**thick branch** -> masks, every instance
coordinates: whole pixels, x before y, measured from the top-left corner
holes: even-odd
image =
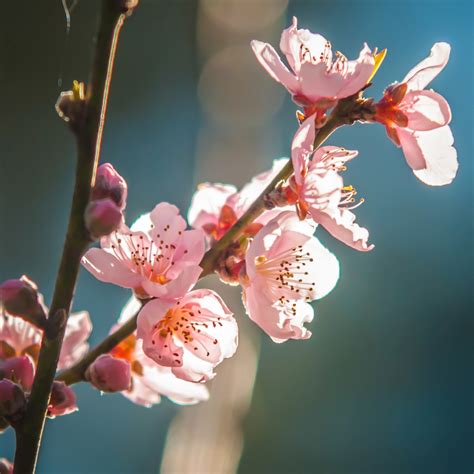
[[[89,243],[89,237],[83,221],[84,212],[89,200],[90,192],[95,179],[111,77],[118,36],[125,17],[123,8],[117,0],[103,0],[100,22],[90,82],[88,86],[83,120],[75,130],[78,147],[78,155],[74,191],[67,232],[53,296],[48,323],[49,327],[44,333],[34,382],[24,418],[17,430],[17,446],[14,464],[14,474],[26,474],[34,472],[42,435],[51,389],[57,366],[67,320],[74,294],[81,258]]]

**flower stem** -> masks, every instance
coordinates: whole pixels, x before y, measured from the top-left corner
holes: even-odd
[[[47,408],[61,348],[68,316],[73,298],[82,255],[90,243],[89,236],[84,224],[83,216],[95,178],[98,161],[114,59],[120,30],[125,18],[124,6],[116,0],[103,0],[101,15],[90,81],[87,91],[83,120],[74,131],[76,135],[78,152],[74,190],[67,231],[50,310],[48,325],[43,335],[35,378],[23,420],[16,430],[17,442],[14,465],[14,474],[28,474],[34,472],[41,442]]]

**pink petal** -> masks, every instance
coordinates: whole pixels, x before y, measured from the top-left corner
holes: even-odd
[[[185,295],[197,282],[202,271],[202,267],[197,266],[191,266],[185,267],[181,273],[173,280],[166,284],[162,285],[147,280],[143,280],[142,285],[146,293],[157,298],[176,299]]]
[[[173,256],[173,266],[167,273],[167,278],[175,278],[182,269],[188,266],[197,266],[201,261],[205,252],[205,237],[204,232],[200,229],[196,229],[194,230],[184,231],[177,242],[177,247]]]
[[[355,215],[350,211],[346,209],[336,209],[330,214],[327,212],[311,208],[310,212],[313,219],[320,224],[332,235],[337,239],[349,246],[360,251],[369,251],[373,249],[375,245],[368,245],[367,241],[369,236],[367,229],[361,227],[355,223]]]
[[[306,29],[297,29],[297,18],[293,16],[292,25],[283,31],[280,42],[280,49],[285,54],[288,62],[296,75],[300,71],[302,52],[305,56],[309,56],[308,60],[319,60],[326,53],[326,61],[332,62],[332,52],[327,46],[327,40],[321,35],[312,33]]]
[[[158,241],[162,240],[167,244],[174,244],[182,233],[186,228],[186,221],[181,216],[178,208],[175,206],[165,202],[162,202],[155,207],[150,214],[150,218],[155,227],[152,232],[153,240]]]
[[[304,323],[312,320],[313,313],[311,306],[301,301],[290,301],[286,304],[282,304],[278,301],[274,302],[272,298],[268,293],[265,287],[259,284],[255,284],[245,288],[243,299],[246,310],[249,317],[255,323],[276,342],[281,342],[291,339],[308,339],[312,334],[304,327]]]
[[[104,250],[96,248],[89,249],[81,260],[82,265],[99,280],[103,282],[115,284],[127,288],[134,288],[139,286],[142,278],[124,265],[114,256]]]
[[[270,45],[253,39],[251,46],[257,58],[260,63],[270,75],[275,80],[283,85],[290,92],[294,94],[298,92],[299,86],[296,78],[287,68],[282,62],[274,48]]]
[[[417,132],[417,144],[426,161],[426,169],[414,170],[415,176],[426,184],[433,186],[439,186],[446,185],[452,182],[456,175],[458,167],[457,154],[456,150],[453,146],[454,139],[449,127],[447,126],[427,132]]]
[[[411,91],[404,98],[401,109],[408,118],[408,123],[406,128],[416,131],[426,131],[446,125],[451,121],[451,113],[449,105],[443,97],[435,92],[430,90],[424,90],[420,91]]]
[[[338,98],[343,98],[348,97],[360,91],[368,82],[373,72],[375,64],[374,56],[367,44],[365,44],[359,55],[358,59],[353,61],[349,61],[348,66],[348,71],[345,84],[339,91],[337,95]]]
[[[305,63],[301,65],[300,75],[301,93],[311,101],[316,101],[323,98],[341,99],[354,94],[361,90],[366,84],[373,72],[375,61],[372,52],[365,44],[357,60],[347,62],[347,67],[341,70],[333,66],[328,72],[326,63]]]
[[[195,356],[188,351],[186,351],[184,355],[184,362],[182,367],[173,367],[172,372],[175,376],[184,381],[196,383],[202,383],[213,379],[216,375],[214,369],[215,365],[199,358]]]
[[[146,304],[141,310],[138,316],[137,323],[137,337],[143,340],[143,350],[145,354],[159,364],[163,366],[173,367],[182,365],[183,361],[183,348],[177,345],[172,334],[168,334],[164,337],[156,332],[156,326],[165,316],[168,310],[173,306],[174,302],[166,302],[159,299],[154,299]]]
[[[92,330],[92,324],[88,312],[84,311],[70,314],[67,323],[65,334],[58,365],[58,369],[63,369],[77,362],[89,350],[89,344],[86,342]]]
[[[418,144],[417,135],[412,131],[404,128],[396,127],[398,137],[406,160],[409,166],[414,170],[420,170],[425,169],[427,165],[424,154],[420,148]],[[421,133],[427,133],[425,132],[418,132]]]
[[[316,114],[313,114],[302,123],[298,129],[293,139],[291,149],[291,157],[295,175],[295,179],[298,184],[302,183],[305,172],[308,165],[309,157],[313,150],[315,135],[315,120]]]
[[[450,51],[450,46],[448,43],[440,42],[434,44],[428,57],[422,61],[412,69],[408,73],[405,77],[402,82],[407,83],[409,91],[418,90],[422,90],[437,76],[446,65],[449,59]]]
[[[207,224],[216,224],[219,218],[220,212],[229,197],[238,191],[234,186],[230,185],[215,183],[201,183],[198,187],[196,192],[194,193],[188,213],[188,221],[191,226],[195,228],[201,228]]]
[[[335,287],[339,279],[340,271],[339,263],[336,257],[327,248],[323,246],[317,238],[313,237],[305,244],[305,249],[309,252],[314,259],[314,265],[306,266],[309,273],[308,277],[314,284],[315,291],[312,296],[316,299],[321,299],[331,292]]]
[[[145,368],[143,377],[135,377],[134,383],[136,379],[141,379],[141,384],[148,389],[165,396],[175,403],[183,405],[189,405],[198,403],[209,399],[209,393],[205,385],[186,381],[178,378],[173,374],[171,369],[156,365],[152,368]]]

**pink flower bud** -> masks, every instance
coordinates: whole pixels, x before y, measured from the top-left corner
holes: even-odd
[[[25,390],[30,391],[34,378],[35,368],[33,362],[29,356],[25,355],[18,357],[13,357],[0,362],[0,379],[8,379],[20,385]]]
[[[85,212],[85,223],[92,237],[97,238],[105,236],[118,229],[123,221],[123,216],[122,212],[115,202],[109,198],[107,198],[90,202]]]
[[[29,320],[39,318],[42,322],[45,317],[43,307],[41,304],[36,284],[23,275],[20,279],[7,280],[0,285],[0,303],[9,314]]]
[[[5,458],[0,458],[0,474],[13,474],[13,464],[10,462]]]
[[[13,416],[23,410],[25,406],[26,402],[25,396],[23,391],[18,385],[7,379],[0,380],[0,416],[8,417]]]
[[[114,392],[128,390],[131,385],[131,372],[129,362],[123,359],[116,358],[108,354],[105,354],[98,357],[87,370],[86,375],[87,380],[98,389],[104,392]]]
[[[78,410],[76,403],[76,396],[72,388],[61,381],[55,381],[53,384],[47,415],[50,418],[54,418],[57,416],[67,415]]]
[[[91,200],[99,200],[107,198],[112,199],[122,211],[125,209],[127,196],[127,184],[123,177],[120,175],[110,163],[105,163],[98,167],[95,186],[92,192]]]

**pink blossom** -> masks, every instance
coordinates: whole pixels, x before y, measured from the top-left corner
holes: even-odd
[[[292,95],[295,102],[305,107],[315,106],[324,109],[333,105],[337,100],[353,95],[362,89],[369,81],[374,72],[376,64],[375,56],[366,44],[361,51],[358,59],[349,61],[345,56],[338,52],[334,61],[330,42],[320,35],[311,33],[308,29],[297,29],[297,19],[293,16],[293,24],[282,32],[280,48],[285,55],[291,70],[286,67],[273,47],[269,44],[254,40],[251,45],[258,60],[274,80],[282,84]]]
[[[298,213],[303,219],[308,213],[314,221],[322,226],[336,238],[355,249],[362,251],[372,250],[374,246],[367,243],[369,235],[368,231],[355,223],[355,215],[350,211],[359,205],[354,203],[355,189],[351,186],[344,186],[343,180],[340,173],[345,167],[345,163],[357,156],[357,151],[352,151],[332,146],[321,147],[314,152],[313,147],[315,132],[314,115],[306,119],[296,132],[292,145],[292,159],[295,172],[294,186],[296,191]]]
[[[54,381],[52,389],[50,401],[48,407],[47,416],[50,418],[54,418],[57,416],[62,416],[70,414],[78,410],[76,402],[76,396],[73,389],[61,381]]]
[[[163,367],[170,367],[172,372],[176,377],[193,382],[204,382],[214,377],[213,369],[225,359],[233,355],[237,346],[238,327],[235,320],[224,302],[215,292],[205,289],[198,289],[190,292],[176,302],[155,299],[146,304],[140,312],[138,318],[138,338],[143,340],[143,349],[146,355]]]
[[[313,319],[313,309],[308,302],[326,296],[335,286],[339,277],[339,265],[337,260],[313,235],[316,226],[307,221],[300,221],[294,212],[287,211],[272,220],[256,235],[249,248],[246,258],[246,277],[241,281],[244,289],[243,298],[248,316],[258,325],[276,342],[282,342],[291,339],[308,339],[312,333],[303,325]]]
[[[114,392],[128,390],[131,385],[131,370],[129,362],[121,358],[117,358],[109,354],[102,354],[89,366],[86,372],[86,379],[99,390],[103,392]]]
[[[409,72],[400,84],[393,84],[385,90],[383,98],[376,106],[377,111],[375,119],[385,125],[388,135],[397,146],[401,146],[407,162],[419,179],[429,185],[443,185],[448,184],[454,179],[458,167],[456,151],[453,146],[453,138],[450,130],[447,126],[451,120],[451,113],[449,105],[442,96],[431,90],[425,90],[426,86],[438,75],[448,62],[450,53],[450,46],[446,43],[435,43],[431,50],[430,56],[423,60]]]
[[[12,316],[6,313],[0,317],[0,360],[7,360],[14,357],[21,357],[26,355],[36,363],[40,347],[42,335],[42,330],[19,317]],[[59,360],[58,369],[63,369],[77,362],[87,351],[89,346],[87,340],[92,329],[92,325],[87,311],[86,312],[73,313],[69,316]]]
[[[208,391],[204,384],[190,382],[177,378],[172,372],[171,368],[158,365],[143,352],[141,339],[137,339],[135,332],[114,348],[110,353],[115,357],[124,359],[129,362],[131,369],[132,384],[130,389],[120,392],[126,397],[136,404],[148,407],[161,402],[161,396],[165,396],[175,403],[186,405],[208,400],[209,396]],[[112,330],[116,329],[139,311],[141,303],[133,296],[124,308],[117,325]]]
[[[201,183],[194,194],[188,214],[188,222],[194,228],[203,230],[210,242],[218,240],[230,229],[273,180],[287,163],[287,158],[275,159],[271,169],[257,175],[239,191],[231,185],[216,183]],[[253,236],[266,223],[278,214],[282,209],[265,212],[244,230],[246,236]]]
[[[121,229],[101,239],[101,249],[95,248],[89,250],[82,259],[83,265],[99,280],[134,290],[135,294],[142,298],[154,297],[169,298],[178,298],[194,286],[202,270],[199,266],[205,250],[204,233],[200,230],[186,230],[186,222],[179,214],[178,208],[168,203],[159,203],[151,213],[142,216],[129,228],[124,225]]]

